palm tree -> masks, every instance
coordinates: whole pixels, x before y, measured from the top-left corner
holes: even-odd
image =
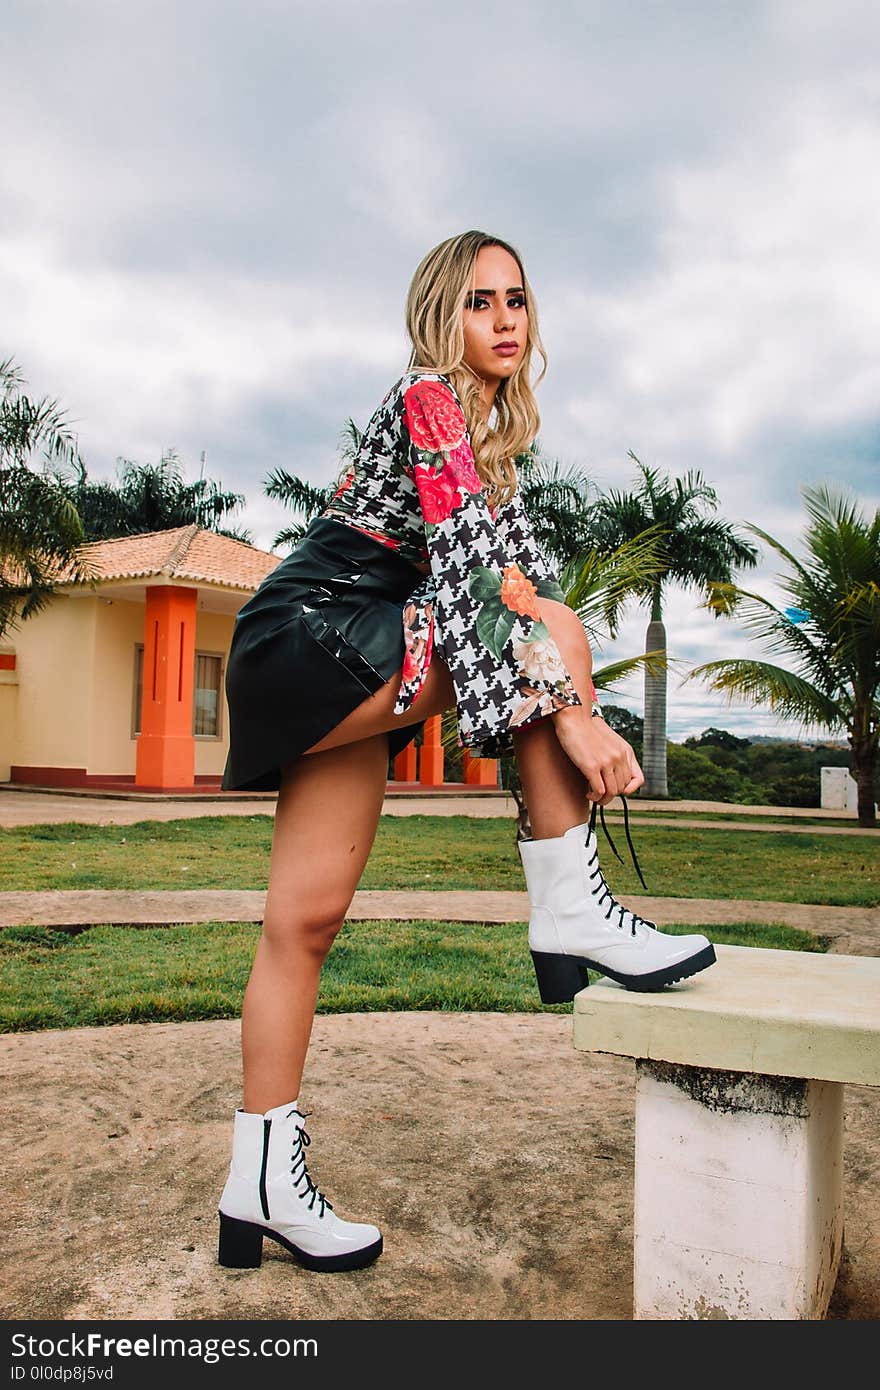
[[[342,480],[341,474],[355,456],[361,443],[362,433],[352,418],[348,418],[342,433],[340,451],[341,465],[336,479],[324,488],[309,483],[283,468],[276,468],[268,476],[264,485],[266,495],[281,502],[295,512],[301,512],[304,519],[300,522],[293,522],[278,532],[273,541],[273,548],[294,545],[302,536],[311,520],[326,508]]]
[[[662,568],[661,527],[647,526],[612,549],[595,547],[591,538],[591,521],[597,490],[590,478],[577,465],[566,468],[544,455],[538,443],[516,460],[524,508],[531,521],[536,541],[556,568],[567,606],[578,613],[594,652],[617,636],[626,604],[632,596],[655,582]],[[637,667],[659,673],[667,665],[663,651],[650,649],[644,653],[593,669],[595,689],[614,694],[614,686]]]
[[[637,595],[651,610],[646,635],[645,652],[666,651],[667,641],[663,615],[664,588],[673,581],[709,595],[715,585],[731,582],[735,567],[756,565],[759,551],[738,535],[732,524],[704,512],[717,508],[717,493],[703,478],[699,470],[691,470],[682,478],[670,479],[644,464],[629,450],[642,476],[632,492],[612,491],[598,498],[585,518],[585,531],[597,550],[607,553],[651,528],[659,527],[662,562],[653,578],[638,587]],[[646,779],[640,791],[643,796],[667,797],[666,732],[667,663],[645,665],[643,770]],[[724,611],[719,606],[714,611],[717,617]]]
[[[224,490],[218,482],[202,477],[193,482],[186,481],[180,458],[173,449],[165,450],[157,464],[142,464],[126,459],[117,460],[117,481],[90,481],[83,465],[79,464],[75,481],[69,485],[70,495],[82,518],[87,539],[97,540],[174,528],[194,524],[232,538],[252,543],[252,537],[247,530],[225,526],[228,515],[244,504],[244,495]]]
[[[803,536],[804,557],[800,559],[755,524],[748,527],[787,561],[788,571],[778,578],[781,590],[793,603],[783,611],[760,595],[727,584],[709,598],[709,605],[740,615],[748,629],[768,643],[770,650],[789,656],[792,667],[751,659],[716,660],[694,668],[685,679],[703,678],[711,689],[740,697],[754,705],[765,703],[784,717],[799,720],[804,728],[845,729],[852,752],[852,765],[857,780],[859,825],[876,826],[875,808],[878,742],[880,731],[880,509],[869,522],[853,497],[824,484],[801,489],[810,522]]]
[[[23,376],[11,357],[0,362],[0,636],[42,608],[62,574],[66,580],[88,578],[88,570],[76,553],[84,537],[80,519],[56,474],[57,467],[78,462],[76,441],[55,399],[32,400],[25,392]],[[38,450],[43,455],[38,465],[34,460]]]

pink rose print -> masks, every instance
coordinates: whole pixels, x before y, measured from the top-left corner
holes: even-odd
[[[462,411],[448,387],[437,381],[421,381],[409,386],[404,395],[404,405],[407,425],[411,439],[417,448],[436,453],[456,447],[466,436],[466,423]]]
[[[446,465],[437,474],[429,467],[419,465],[416,469],[416,483],[424,517],[427,522],[437,524],[447,519],[460,503],[457,479]]]
[[[419,665],[418,660],[411,649],[407,649],[402,666],[402,678],[403,682],[407,682],[419,674]]]
[[[404,695],[407,708],[413,703],[421,689],[430,662],[433,646],[433,602],[427,599],[421,609],[412,601],[403,608],[403,631],[405,643],[405,652],[402,668],[401,691]]]
[[[447,471],[451,471],[457,482],[459,489],[471,493],[478,493],[482,491],[482,482],[476,470],[473,453],[468,442],[465,438],[456,448],[448,453],[447,460]]]

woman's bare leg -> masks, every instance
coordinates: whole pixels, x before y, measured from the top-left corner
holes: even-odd
[[[387,736],[380,735],[298,761],[285,770],[275,815],[269,885],[262,930],[242,1008],[242,1050],[245,1110],[258,1114],[297,1097],[313,1021],[321,966],[349,906],[373,843],[386,787],[388,759]]]
[[[276,812],[264,922],[242,1006],[243,1109],[258,1114],[297,1097],[312,1027],[321,967],[347,912],[372,847],[386,790],[388,765],[387,729],[419,721],[441,711],[450,701],[451,684],[446,664],[432,660],[423,690],[407,716],[391,718],[401,678],[400,673],[338,725],[331,735],[284,770]]]
[[[245,995],[242,1017],[245,1110],[261,1113],[298,1095],[312,1025],[321,967],[347,912],[373,843],[387,786],[387,732],[439,713],[455,704],[454,688],[445,662],[434,656],[421,695],[405,716],[392,716],[401,679],[400,672],[285,771],[276,814],[264,926]],[[524,730],[514,731],[514,745],[535,838],[557,836],[586,817],[588,802],[586,781],[559,745],[551,719],[545,718]],[[571,609],[550,599],[537,600],[583,703],[589,706],[592,656],[582,625]]]
[[[588,782],[561,747],[551,718],[545,717],[534,724],[513,732],[514,749],[533,836],[537,839],[561,836],[566,830],[584,821],[589,813]],[[591,699],[592,653],[582,623],[573,610],[555,600],[538,598],[537,603],[583,704],[589,710]]]

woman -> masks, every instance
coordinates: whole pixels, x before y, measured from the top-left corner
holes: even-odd
[[[243,1106],[235,1113],[232,1162],[220,1202],[220,1263],[239,1268],[259,1265],[264,1234],[277,1240],[308,1268],[329,1270],[360,1268],[381,1254],[382,1236],[374,1225],[342,1221],[308,1175],[298,1097],[323,962],[347,912],[371,849],[384,799],[388,765],[426,719],[455,706],[460,744],[489,757],[511,750],[516,756],[534,836],[519,843],[531,904],[529,943],[543,1002],[571,1001],[591,966],[631,988],[656,989],[712,964],[715,951],[704,936],[666,936],[613,898],[598,865],[594,809],[637,789],[645,780],[630,746],[602,720],[591,679],[592,657],[583,627],[537,547],[518,490],[514,460],[535,438],[540,422],[528,375],[533,348],[543,357],[535,301],[516,250],[497,238],[472,230],[444,241],[423,259],[409,289],[406,321],[413,348],[410,366],[379,405],[329,506],[238,614],[227,672],[231,741],[224,788],[279,788],[264,924],[242,1006]]]

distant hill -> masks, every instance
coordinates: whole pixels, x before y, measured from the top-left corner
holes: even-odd
[[[740,736],[755,744],[793,744],[799,747],[827,747],[848,750],[849,744],[844,740],[833,739],[829,737],[805,738],[800,739],[789,736],[777,736],[762,734],[750,734],[746,732]]]
[[[825,766],[850,766],[851,754],[847,741],[832,737],[807,739],[761,734],[736,734],[712,726],[680,742],[667,741],[668,783],[670,799],[688,798],[786,806],[819,807],[821,798],[821,768]],[[604,717],[631,745],[641,760],[643,719],[624,708],[608,704],[603,707]]]

